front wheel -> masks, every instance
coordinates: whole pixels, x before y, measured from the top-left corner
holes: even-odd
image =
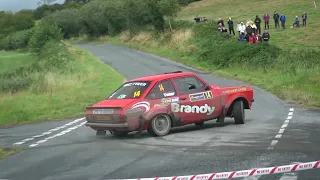
[[[243,101],[236,101],[233,106],[233,113],[235,121],[235,124],[244,124],[245,115],[245,111]]]
[[[152,120],[148,128],[148,131],[151,135],[156,136],[163,136],[167,135],[170,131],[171,127],[171,121],[170,117],[166,114],[161,114],[159,115],[158,115],[154,118]]]

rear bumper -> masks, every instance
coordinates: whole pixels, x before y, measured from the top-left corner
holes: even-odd
[[[96,121],[92,120],[90,121],[89,122],[87,118],[87,122],[85,124],[86,126],[91,128],[94,130],[101,130],[108,131],[106,130],[113,131],[126,131],[130,132],[131,131],[135,131],[139,129],[139,120],[137,119],[132,119],[128,121],[117,122],[103,121],[102,120]]]

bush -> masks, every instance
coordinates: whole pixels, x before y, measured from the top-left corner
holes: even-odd
[[[46,22],[42,21],[41,20],[33,29],[33,34],[30,39],[30,41],[29,43],[31,52],[33,52],[39,54],[41,50],[42,47],[49,41],[53,41],[58,42],[60,41],[62,37],[60,28],[56,25],[52,25]]]
[[[7,36],[7,37],[3,39],[1,44],[0,45],[0,49],[7,50],[14,50],[22,48],[26,48],[28,45],[30,39],[33,33],[32,29],[27,29],[29,30],[18,31],[11,34]]]
[[[68,70],[67,66],[68,64],[72,59],[69,54],[66,47],[61,43],[56,43],[56,41],[49,41],[42,47],[39,58],[40,58],[40,61],[39,61],[41,69],[47,71],[61,71]]]

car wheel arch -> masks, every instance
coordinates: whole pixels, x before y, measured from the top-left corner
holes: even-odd
[[[249,103],[248,99],[243,96],[238,96],[234,98],[233,99],[231,102],[232,103],[227,104],[226,108],[227,110],[227,116],[230,116],[232,114],[233,110],[233,106],[236,101],[242,101],[244,106],[244,109],[250,109],[249,104]]]

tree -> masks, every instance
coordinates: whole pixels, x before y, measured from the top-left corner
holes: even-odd
[[[41,0],[38,2],[38,6],[44,5],[48,5],[53,3],[57,0]]]

